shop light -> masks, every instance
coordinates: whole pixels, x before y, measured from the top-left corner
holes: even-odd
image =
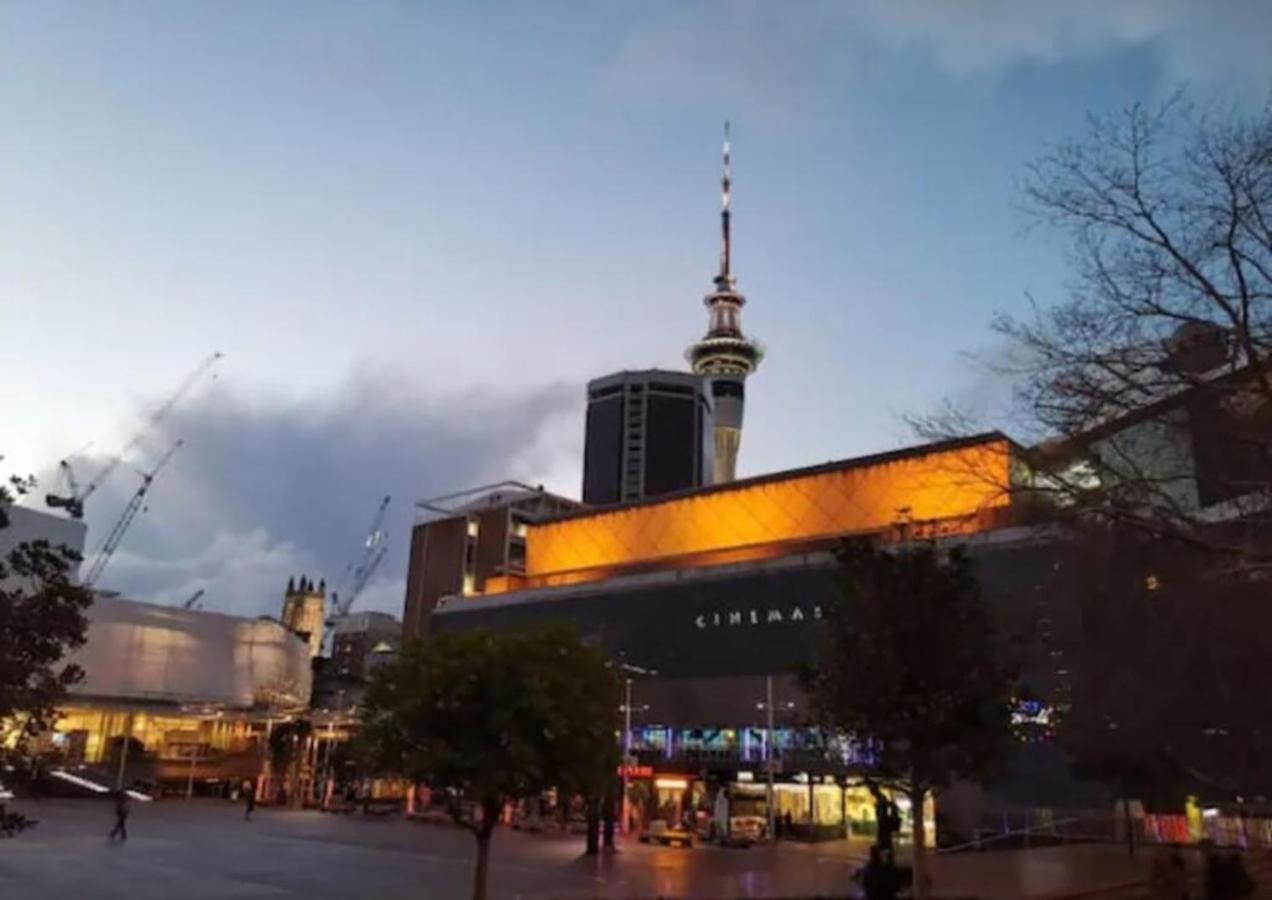
[[[754,782],[754,773],[748,770],[744,770],[737,773],[737,782]]]
[[[687,779],[681,778],[675,778],[661,777],[655,779],[655,787],[659,789],[674,790],[684,790],[688,788],[688,783]]]

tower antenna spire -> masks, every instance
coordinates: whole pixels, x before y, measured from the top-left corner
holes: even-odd
[[[723,158],[722,179],[721,183],[722,197],[721,225],[722,229],[722,241],[719,276],[717,280],[726,286],[731,279],[731,233],[730,228],[731,208],[731,169],[730,146],[730,124],[727,119],[724,124]]]
[[[745,380],[755,371],[763,356],[763,348],[743,334],[740,313],[747,300],[736,288],[731,268],[731,168],[730,123],[725,120],[723,148],[720,268],[714,279],[714,289],[703,299],[708,311],[708,327],[706,335],[687,349],[686,356],[693,371],[709,381],[712,399],[712,424],[713,483],[722,483],[734,480],[743,419]]]

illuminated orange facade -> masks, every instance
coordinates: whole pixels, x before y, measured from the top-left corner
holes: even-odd
[[[797,545],[850,534],[880,531],[902,523],[940,524],[942,532],[968,532],[982,528],[980,514],[1008,506],[1012,450],[1006,437],[990,436],[752,479],[664,499],[569,517],[529,526],[525,587],[593,581],[627,570],[674,565],[678,567],[740,561],[797,552]]]

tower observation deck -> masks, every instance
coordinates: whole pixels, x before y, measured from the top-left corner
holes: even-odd
[[[720,267],[714,281],[714,290],[703,299],[709,314],[707,334],[687,349],[686,358],[694,372],[706,378],[713,405],[713,483],[734,481],[743,420],[746,379],[758,366],[763,356],[761,345],[743,335],[741,324],[741,309],[747,300],[736,288],[736,279],[731,270],[731,165],[729,127],[726,122],[723,155]]]

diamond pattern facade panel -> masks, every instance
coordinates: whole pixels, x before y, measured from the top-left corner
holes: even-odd
[[[598,568],[611,569],[667,558],[879,530],[904,521],[921,522],[963,518],[1008,503],[1009,449],[1006,440],[992,439],[976,444],[860,464],[853,463],[718,489],[531,526],[527,539],[527,576],[532,579]]]

